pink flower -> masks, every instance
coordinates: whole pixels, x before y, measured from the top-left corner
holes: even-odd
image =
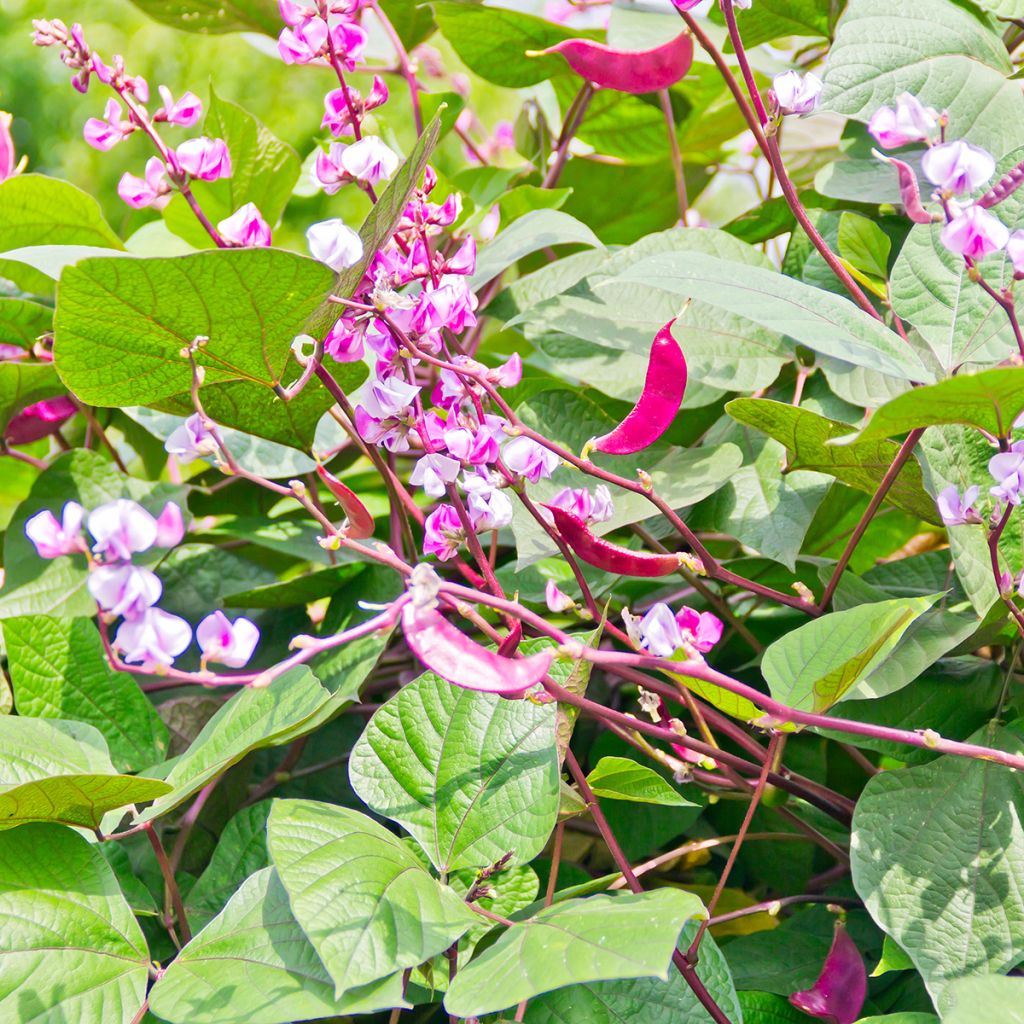
[[[294,26],[306,19],[313,16],[315,12],[315,8],[307,8],[291,0],[279,0],[279,11],[282,19],[286,25]]]
[[[548,608],[551,612],[558,613],[566,611],[575,607],[575,601],[570,597],[559,589],[553,580],[548,580],[545,587],[545,602]]]
[[[343,316],[333,324],[324,340],[324,351],[338,362],[357,362],[363,359],[364,353],[365,324],[350,317]]]
[[[498,367],[489,371],[487,375],[489,381],[499,387],[503,388],[514,387],[519,384],[522,378],[522,363],[521,356],[515,352],[505,363]]]
[[[113,99],[109,99],[106,104],[103,119],[90,118],[86,121],[83,133],[86,142],[95,149],[102,151],[108,151],[134,131],[135,127],[130,122],[123,120],[123,112],[119,103]]]
[[[158,90],[164,105],[154,115],[154,121],[162,121],[183,127],[190,127],[196,123],[202,114],[202,103],[192,92],[185,92],[176,103],[169,89],[165,86],[161,85]]]
[[[818,105],[823,85],[822,80],[811,71],[802,76],[796,70],[789,70],[773,78],[773,91],[781,113],[802,115],[812,112]]]
[[[673,658],[678,651],[683,650],[688,654],[709,652],[721,638],[723,627],[721,621],[710,612],[700,612],[685,606],[675,615],[667,604],[660,602],[652,606],[638,625],[639,629],[640,645],[656,656]]]
[[[312,224],[305,234],[312,256],[338,272],[356,264],[363,258],[363,244],[359,235],[338,218]]]
[[[118,629],[114,641],[114,646],[123,652],[124,660],[129,663],[139,663],[152,666],[162,665],[168,666],[190,645],[192,638],[192,629],[185,620],[155,607],[150,607],[136,618],[124,620]]]
[[[507,494],[496,486],[489,473],[481,467],[474,473],[467,472],[462,481],[467,494],[466,504],[471,523],[476,530],[496,530],[507,526],[512,522],[513,508]]]
[[[347,71],[354,71],[357,63],[362,55],[368,40],[367,34],[359,25],[345,21],[341,21],[330,28],[330,45],[334,56]]]
[[[168,436],[164,446],[166,451],[186,463],[200,457],[214,454],[217,450],[217,445],[212,435],[204,425],[202,417],[196,412]]]
[[[327,25],[320,17],[311,17],[282,30],[278,39],[278,51],[285,64],[306,64],[318,59],[325,51],[325,45],[327,41]]]
[[[465,533],[455,508],[448,504],[442,504],[426,517],[424,524],[424,554],[435,554],[442,562],[454,558],[465,539]]]
[[[159,157],[152,157],[146,162],[145,178],[141,178],[126,172],[120,180],[117,190],[120,197],[128,206],[137,209],[151,207],[161,210],[171,199],[171,188],[166,178],[166,166]]]
[[[442,272],[446,274],[465,275],[472,275],[475,270],[477,254],[476,239],[472,236],[468,236],[458,250],[442,264]]]
[[[446,492],[447,484],[453,483],[457,478],[461,468],[460,461],[438,453],[429,453],[421,457],[417,462],[410,476],[410,483],[423,487],[426,493],[432,497],[440,497]]]
[[[377,136],[365,136],[361,139],[344,148],[341,154],[341,165],[352,178],[374,186],[383,180],[390,179],[397,169],[400,162],[399,157]]]
[[[233,668],[243,667],[250,659],[260,639],[260,630],[252,621],[244,617],[238,617],[232,622],[219,610],[203,618],[196,629],[196,638],[202,651],[203,662],[217,662]]]
[[[420,387],[410,384],[395,375],[386,379],[378,379],[372,382],[366,390],[362,404],[369,414],[382,419],[388,417],[407,413],[411,404],[420,391]]]
[[[230,155],[226,144],[223,140],[200,137],[183,142],[176,150],[176,157],[183,170],[191,176],[206,181],[212,181],[231,176],[232,170]]]
[[[962,498],[956,485],[950,485],[937,495],[936,501],[940,516],[944,524],[948,526],[982,522],[981,518],[973,507],[973,503],[977,498],[981,488],[976,485],[969,487],[964,493]]]
[[[495,462],[500,454],[500,448],[493,432],[484,428],[474,431],[464,427],[456,427],[445,431],[444,438],[445,445],[452,456],[471,465],[483,465]]]
[[[707,653],[716,645],[721,638],[723,630],[723,624],[715,615],[709,612],[698,612],[691,608],[684,606],[675,616],[683,637],[684,642],[690,644],[702,653]]]
[[[16,151],[10,129],[13,118],[10,113],[0,111],[0,183],[16,174]]]
[[[156,520],[157,532],[155,543],[157,547],[168,548],[175,547],[183,539],[185,531],[183,515],[179,506],[173,502],[168,502]]]
[[[917,98],[907,92],[897,96],[895,109],[885,106],[878,109],[868,122],[867,129],[883,148],[895,148],[913,142],[927,141],[938,125],[938,116],[935,110],[923,106]]]
[[[329,146],[327,151],[318,150],[313,169],[313,178],[326,194],[333,195],[338,192],[342,184],[350,182],[352,178],[342,165],[342,155],[346,147],[342,143],[332,142]]]
[[[476,299],[463,277],[441,278],[441,287],[421,293],[409,324],[412,330],[420,335],[445,328],[457,333],[476,324],[475,309]]]
[[[256,206],[251,202],[245,204],[229,217],[217,223],[217,230],[224,239],[241,247],[267,247],[271,245],[271,229]]]
[[[550,504],[566,509],[585,521],[591,523],[604,522],[610,520],[614,512],[613,501],[606,485],[601,484],[596,487],[592,496],[587,488],[564,488],[552,498]]]
[[[90,593],[102,609],[114,615],[132,619],[137,618],[158,601],[162,593],[162,584],[158,577],[147,569],[126,562],[95,567],[88,577],[87,585]]]
[[[958,213],[941,230],[940,238],[943,244],[948,250],[974,260],[982,258],[1005,247],[1009,239],[1009,231],[999,219],[979,206],[973,205]]]
[[[49,559],[84,551],[85,545],[81,533],[84,511],[81,505],[73,501],[69,501],[63,507],[60,523],[49,510],[41,511],[27,520],[24,527],[26,535],[33,544],[40,557]]]
[[[93,552],[103,555],[107,561],[130,560],[132,554],[146,551],[156,542],[158,530],[156,519],[136,502],[122,498],[102,505],[90,512],[87,521],[88,528],[95,541]]]
[[[921,160],[921,167],[926,177],[946,193],[957,194],[973,191],[987,182],[995,171],[995,159],[984,149],[959,140],[927,149]]]
[[[518,475],[524,476],[534,484],[542,478],[550,477],[560,465],[561,460],[558,456],[531,438],[520,436],[509,441],[504,448],[503,459],[509,470]]]
[[[324,99],[325,111],[320,127],[328,129],[334,136],[354,134],[352,126],[352,110],[360,121],[365,113],[386,103],[389,97],[387,85],[380,76],[375,75],[370,93],[364,99],[356,89],[348,87],[348,101],[343,88],[337,88],[327,93]]]
[[[8,443],[16,445],[26,444],[54,434],[58,428],[78,411],[74,402],[66,395],[54,399],[44,400],[26,407],[11,418],[4,431],[4,437]]]

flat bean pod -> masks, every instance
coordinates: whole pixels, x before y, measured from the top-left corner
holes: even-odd
[[[364,539],[373,536],[375,526],[373,517],[353,491],[325,469],[322,465],[318,464],[316,472],[348,517],[347,535],[354,539]]]

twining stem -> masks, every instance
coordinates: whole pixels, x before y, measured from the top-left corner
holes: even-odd
[[[370,6],[376,14],[396,53],[401,74],[406,81],[409,89],[410,99],[417,136],[423,135],[423,119],[419,95],[420,87],[416,74],[412,66],[409,55],[397,31],[377,0],[371,0]]]
[[[541,184],[541,188],[553,188],[559,179],[566,163],[570,144],[581,124],[594,93],[593,85],[586,81],[579,91],[566,112],[554,155],[554,159],[549,168]]]
[[[775,755],[784,734],[776,732],[771,735],[764,765],[753,792],[735,841],[732,845],[725,865],[707,907],[709,917],[704,919],[699,926],[697,933],[686,954],[686,959],[691,963],[697,962],[700,943],[709,925],[709,921],[726,886],[730,875],[765,789],[770,770],[774,767]]]
[[[186,846],[197,821],[207,801],[220,780],[221,776],[217,776],[201,790],[181,819],[178,832],[169,859],[170,868],[172,873],[178,870]]]
[[[803,894],[766,901],[715,916],[709,919],[708,924],[711,927],[754,914],[767,913],[774,916],[785,907],[804,904],[828,904],[846,908],[855,909],[863,905],[860,900],[852,897],[838,897],[823,895]]]
[[[678,212],[680,223],[684,223],[689,206],[682,158],[676,128],[674,115],[672,110],[670,93],[667,88],[658,91],[660,105],[665,119],[676,191]]]
[[[861,539],[902,469],[912,455],[913,451],[924,432],[923,427],[910,432],[898,451],[852,533],[829,580],[819,605],[819,611],[824,611],[830,603],[843,573],[847,567]]]
[[[991,566],[996,587],[1000,597],[1014,618],[1020,634],[1024,638],[1024,613],[1017,606],[1012,596],[1004,592],[1002,573],[999,562],[999,542],[1015,507],[1008,504],[997,526],[990,533],[988,539]]]
[[[173,910],[180,937],[180,944],[183,946],[191,940],[191,933],[184,905],[175,875],[160,838],[151,822],[146,822],[142,828],[146,835],[155,853],[164,880],[166,896]],[[168,930],[173,934],[171,923],[167,922]]]

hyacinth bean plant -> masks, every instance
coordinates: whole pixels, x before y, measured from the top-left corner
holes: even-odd
[[[71,82],[81,146],[119,163],[116,190],[46,173],[30,105],[0,113],[0,446],[3,573],[0,602],[0,1022],[284,1024],[306,1020],[571,1024],[984,1024],[1024,1019],[1024,399],[1024,340],[1015,282],[1024,277],[1024,6],[1014,0],[425,0],[235,0],[230,4],[134,0],[174,52],[205,35],[240,42],[249,83],[299,81],[286,143],[213,80],[148,82],[129,33],[91,28],[89,1],[25,21],[4,45],[38,49],[55,97]]]

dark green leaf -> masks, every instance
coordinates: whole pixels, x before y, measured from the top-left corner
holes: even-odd
[[[132,0],[134,4],[155,20],[182,30],[207,34],[220,34],[232,32],[255,31],[277,37],[282,27],[277,5],[273,0]]]

